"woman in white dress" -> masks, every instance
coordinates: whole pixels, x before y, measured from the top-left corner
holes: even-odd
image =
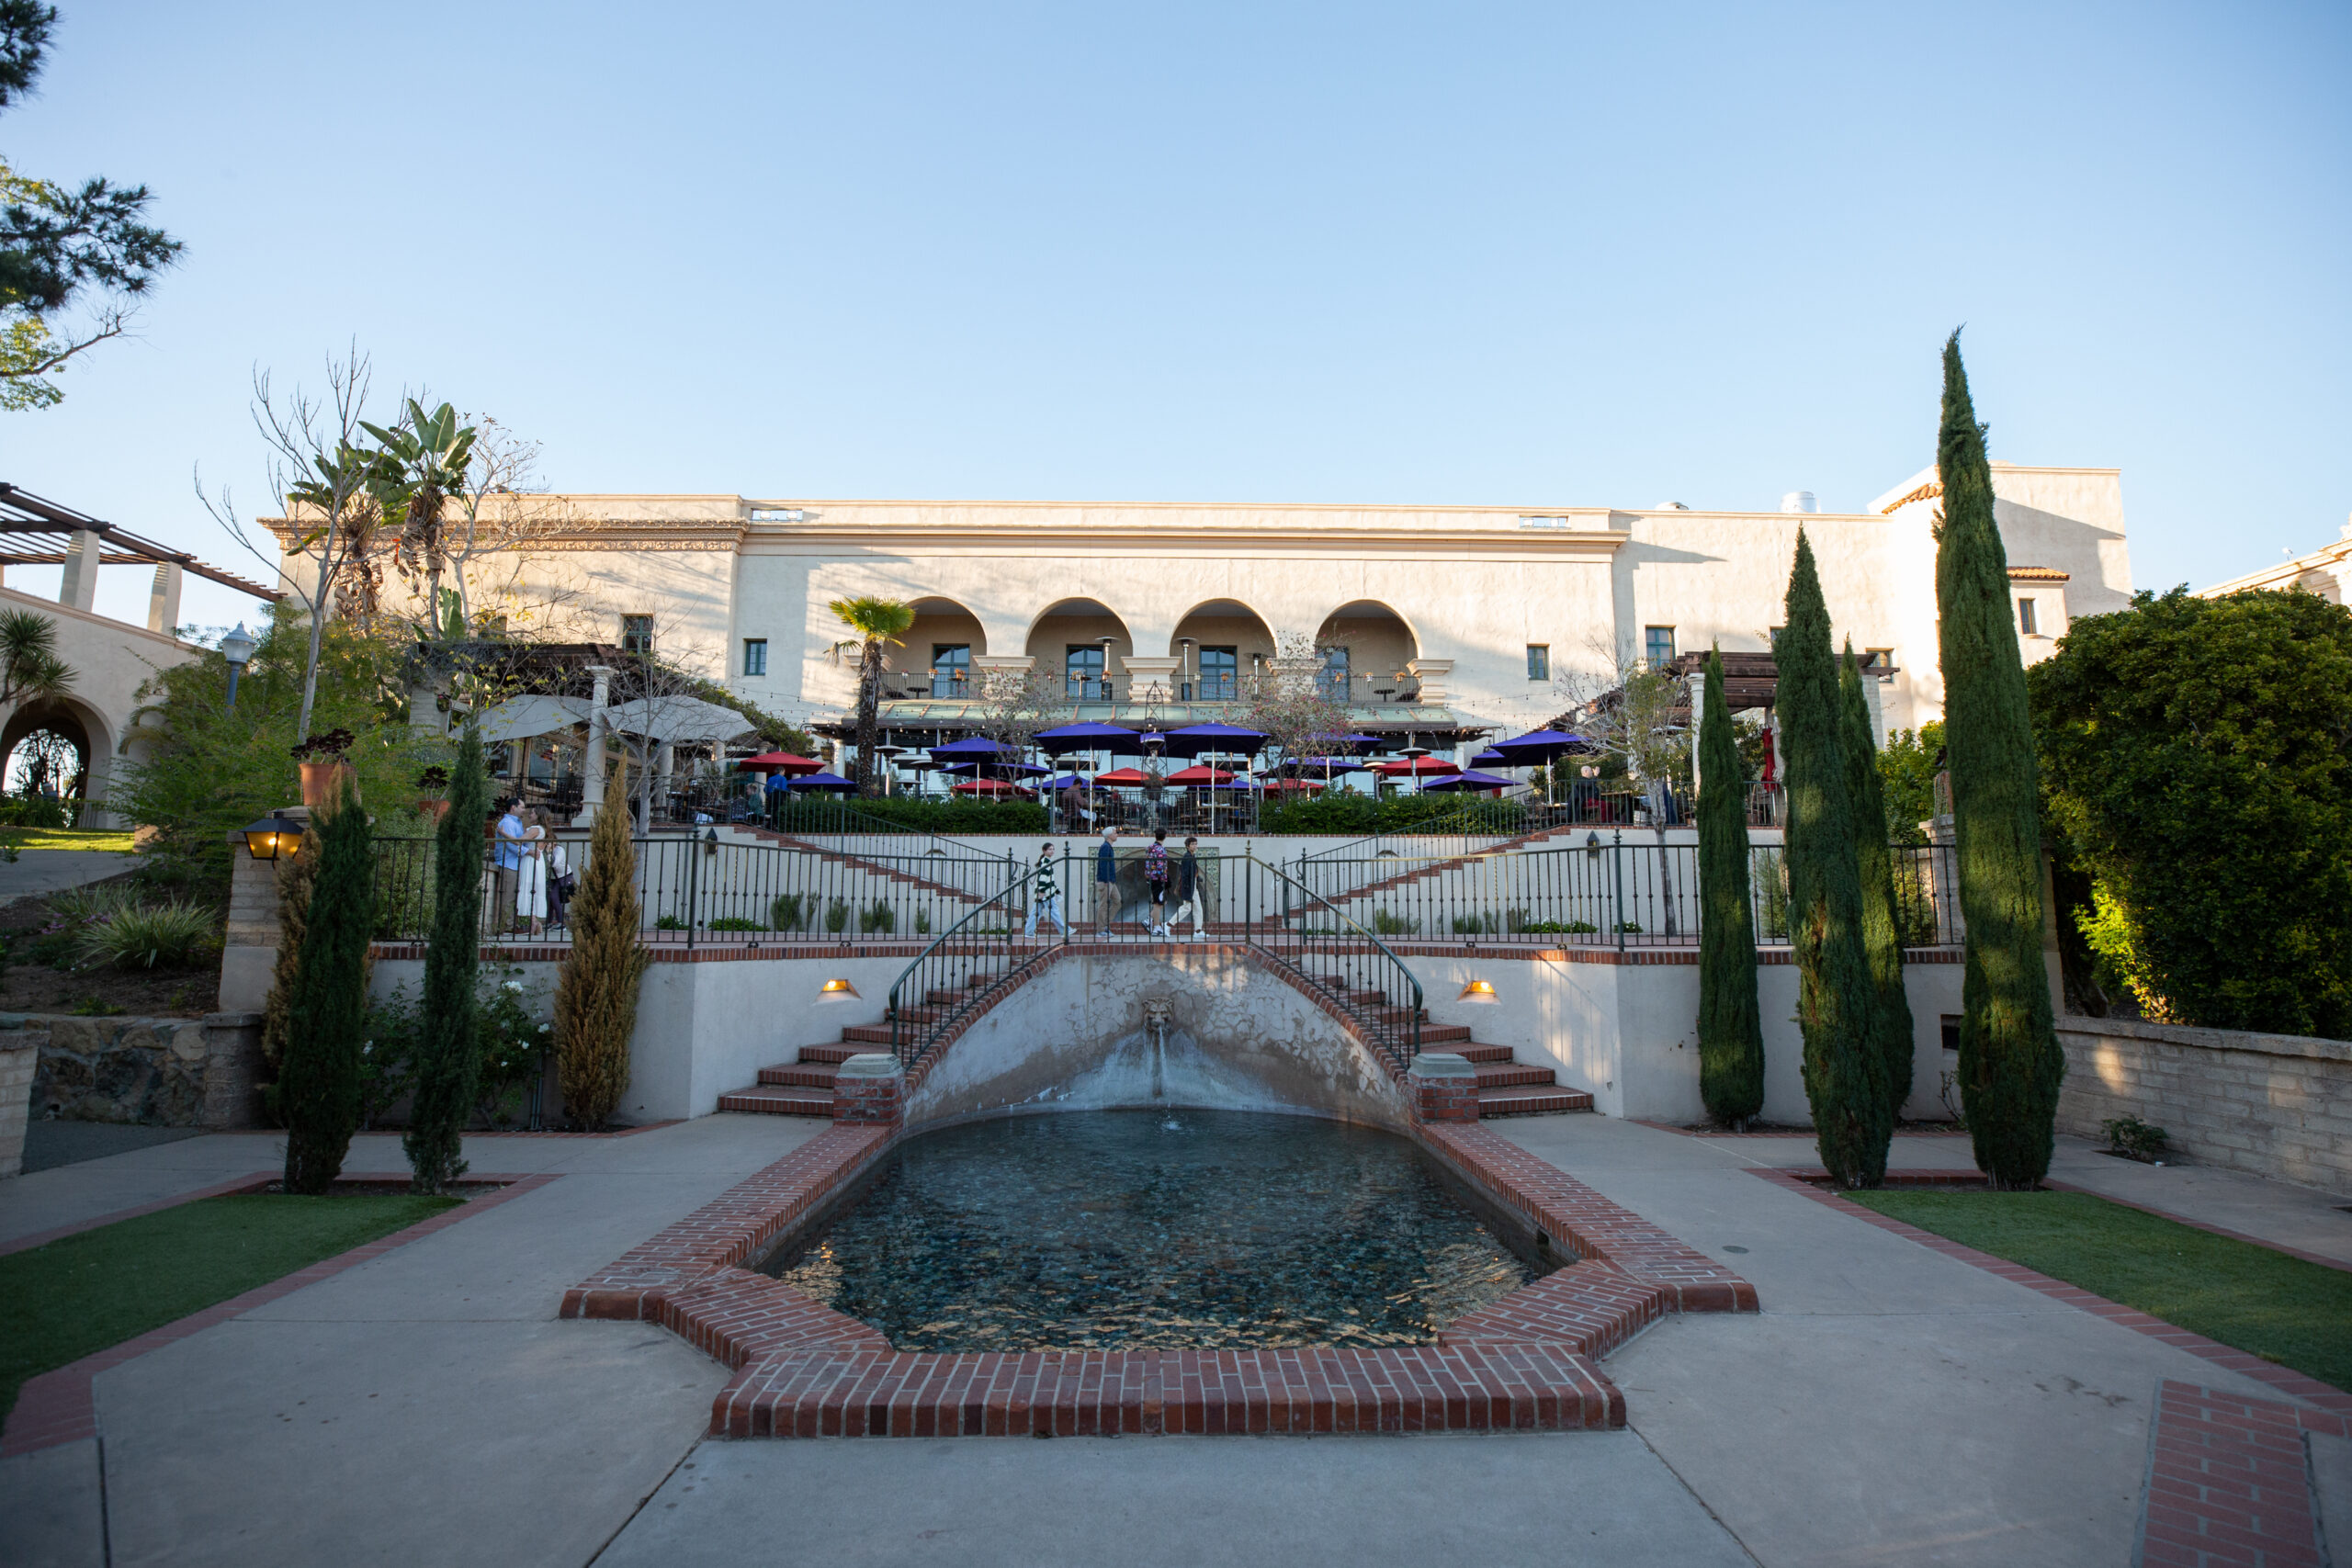
[[[536,821],[523,832],[526,847],[517,879],[515,916],[527,921],[530,936],[543,937],[547,897],[548,829]]]
[[[557,821],[544,807],[536,811],[535,819],[547,835],[543,845],[546,883],[546,917],[550,929],[562,930],[568,927],[568,902],[567,881],[571,870],[566,847],[555,835]]]

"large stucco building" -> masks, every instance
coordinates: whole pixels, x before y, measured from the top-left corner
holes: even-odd
[[[1939,715],[1932,525],[1940,492],[1932,469],[1904,481],[1862,513],[1720,512],[1617,508],[767,499],[718,495],[572,495],[532,501],[544,522],[511,558],[477,562],[476,603],[583,640],[655,646],[784,717],[827,725],[854,704],[854,665],[831,651],[846,634],[827,607],[833,600],[871,594],[911,602],[920,617],[891,661],[887,721],[908,730],[953,730],[971,724],[978,676],[991,667],[1046,671],[1090,716],[1199,721],[1248,694],[1253,669],[1295,639],[1320,641],[1361,724],[1442,744],[1539,725],[1625,664],[1720,644],[1727,650],[1769,650],[1801,525],[1814,540],[1837,633],[1892,668],[1880,704],[1888,727],[1908,727]],[[2122,607],[2132,589],[2117,470],[1995,465],[1995,485],[2028,660],[2045,654],[2074,616]]]

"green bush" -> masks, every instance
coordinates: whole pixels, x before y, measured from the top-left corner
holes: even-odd
[[[477,1067],[469,1113],[475,1126],[494,1127],[513,1123],[534,1079],[542,1072],[551,1028],[543,1017],[548,989],[525,984],[520,967],[510,965],[483,972],[478,978],[472,1021]],[[415,1089],[416,1054],[423,1032],[422,1006],[416,995],[404,984],[368,1009],[368,1037],[362,1058],[364,1125],[371,1126]]]
[[[806,895],[799,893],[780,894],[772,900],[770,908],[770,929],[779,932],[803,929],[808,914],[805,904]]]
[[[208,905],[176,898],[158,905],[130,904],[119,908],[84,928],[77,935],[76,955],[82,963],[145,968],[180,968],[192,966],[220,951],[219,912]]]
[[[2101,1131],[2108,1140],[2109,1152],[2144,1162],[2151,1162],[2167,1154],[2168,1134],[2161,1127],[2149,1124],[2133,1116],[2126,1116],[2102,1121]]]
[[[1359,835],[1399,831],[1449,818],[1448,830],[1515,834],[1526,827],[1526,809],[1520,800],[1462,796],[1450,793],[1399,794],[1381,800],[1351,792],[1331,791],[1317,798],[1288,802],[1261,809],[1259,831],[1270,835]]]
[[[835,897],[829,904],[825,917],[825,924],[828,933],[841,933],[846,930],[851,917],[851,908],[846,900]]]
[[[665,914],[657,919],[654,929],[658,931],[684,931],[687,929],[685,920],[682,917]]]
[[[895,931],[895,912],[886,899],[876,898],[870,908],[859,912],[859,929],[862,933]]]
[[[31,795],[0,795],[0,826],[52,829],[63,829],[71,826],[72,806],[63,800]]]
[[[1525,923],[1516,929],[1526,933],[1589,934],[1597,932],[1599,928],[1592,923],[1579,920],[1565,922],[1545,920]]]
[[[742,932],[760,931],[766,929],[758,922],[744,917],[728,916],[714,919],[707,922],[707,929],[716,931],[736,931]]]
[[[1409,919],[1397,916],[1385,909],[1376,909],[1373,911],[1372,925],[1374,931],[1382,935],[1407,935],[1419,933],[1422,922],[1418,917]]]

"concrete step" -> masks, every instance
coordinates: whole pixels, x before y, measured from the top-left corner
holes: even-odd
[[[1482,1117],[1581,1111],[1592,1110],[1592,1096],[1586,1092],[1568,1089],[1555,1085],[1547,1087],[1515,1087],[1489,1089],[1482,1088],[1479,1095]]]
[[[718,1111],[822,1117],[830,1118],[832,1113],[832,1090],[798,1087],[758,1085],[720,1096],[718,1105]]]
[[[838,1069],[837,1064],[803,1062],[764,1067],[760,1070],[757,1080],[760,1085],[822,1089],[830,1091]]]

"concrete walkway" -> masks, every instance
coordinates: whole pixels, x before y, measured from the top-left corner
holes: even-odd
[[[24,849],[14,862],[0,863],[0,905],[96,882],[135,869],[136,854],[104,851]]]
[[[815,1134],[821,1122],[725,1114],[616,1140],[480,1137],[466,1151],[480,1172],[560,1174],[556,1182],[100,1375],[96,1389],[101,1438],[0,1461],[0,1562],[79,1564],[687,1564],[768,1557],[846,1563],[1378,1563],[1422,1559],[1506,1563],[2124,1563],[2130,1557],[2159,1380],[2276,1396],[2196,1357],[2027,1291],[1755,1178],[1749,1167],[1812,1163],[1802,1140],[1698,1140],[1587,1115],[1493,1122],[1506,1135],[1742,1270],[1762,1292],[1763,1315],[1668,1320],[1611,1359],[1633,1429],[1548,1438],[711,1442],[699,1437],[724,1371],[666,1333],[637,1324],[555,1321],[561,1289]],[[216,1134],[0,1182],[0,1239],[196,1190],[277,1162],[275,1136]],[[2220,1183],[2196,1201],[2233,1205],[2234,1228],[2319,1224],[2295,1189]],[[1903,1140],[1902,1162],[1967,1163],[1964,1140]],[[364,1137],[351,1171],[403,1169],[395,1137]],[[2125,1182],[2170,1174],[2102,1159]]]

